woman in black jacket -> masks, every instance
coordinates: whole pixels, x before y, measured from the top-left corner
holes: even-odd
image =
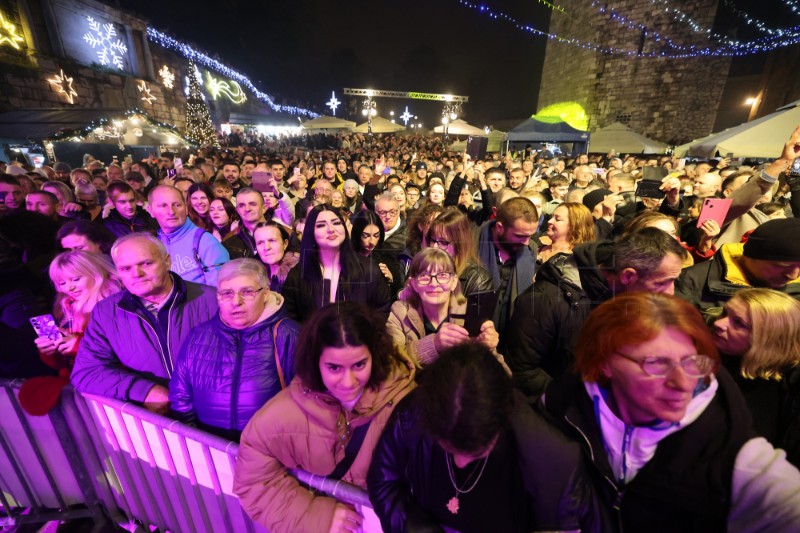
[[[579,446],[569,441],[530,408],[520,393],[514,391],[509,376],[488,348],[477,342],[468,342],[449,348],[427,368],[417,389],[398,404],[375,450],[367,480],[370,500],[385,532],[457,530],[465,533],[484,531],[524,532],[535,530],[593,530],[593,520],[588,517],[590,488],[583,479]]]
[[[379,217],[373,211],[363,210],[352,218],[352,227],[351,231],[353,248],[359,256],[368,258],[379,268],[390,288],[393,299],[403,287],[404,277],[395,253],[384,248],[385,230]]]
[[[364,303],[388,317],[391,301],[388,284],[375,282],[384,278],[376,265],[364,258],[358,256],[353,248],[340,210],[322,203],[309,210],[301,242],[300,261],[290,272],[284,285],[282,293],[286,299],[288,315],[302,323],[316,310],[332,302],[353,301]]]
[[[477,245],[474,235],[473,227],[466,214],[456,208],[451,207],[445,209],[439,216],[432,221],[426,240],[428,246],[435,247],[443,250],[454,259],[462,294],[466,297],[474,293],[493,290],[492,278],[490,273],[482,266],[477,254]]]

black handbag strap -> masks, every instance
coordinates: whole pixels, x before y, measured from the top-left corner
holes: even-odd
[[[340,480],[345,475],[352,465],[363,443],[366,434],[372,420],[354,429],[350,440],[345,448],[345,456],[336,466],[332,474],[326,477],[330,479]]]

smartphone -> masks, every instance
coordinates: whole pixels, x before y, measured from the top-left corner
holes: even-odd
[[[293,170],[293,175],[297,176],[301,174],[301,169],[297,166],[295,166]]]
[[[800,158],[798,158],[794,160],[794,161],[788,172],[789,175],[798,176],[800,176]]]
[[[730,198],[725,199],[711,198],[704,199],[701,212],[697,222],[697,226],[699,229],[706,220],[715,220],[721,228],[732,202]]]
[[[173,168],[174,169],[167,169],[167,174],[165,175],[169,178],[172,178],[176,176],[177,174],[177,170]]]
[[[595,174],[601,175],[605,174],[605,169],[601,168],[594,168],[592,169]]]
[[[183,159],[175,157],[177,158],[174,158],[174,167],[176,170],[182,169],[183,163],[182,165],[182,160]]]
[[[256,190],[260,192],[272,192],[272,187],[273,175],[271,171],[254,171],[252,175],[252,187]]]
[[[56,341],[62,338],[63,334],[59,329],[52,314],[46,314],[29,318],[30,322],[38,337],[42,337],[47,338],[52,341]]]
[[[659,188],[663,184],[659,181],[652,181],[643,179],[638,182],[636,189],[635,195],[644,198],[648,198],[663,199],[665,196],[665,192]]]
[[[484,291],[470,294],[468,298],[465,322],[465,328],[471,337],[477,337],[480,333],[480,329],[483,323],[492,319],[497,302],[497,294],[493,291]]]

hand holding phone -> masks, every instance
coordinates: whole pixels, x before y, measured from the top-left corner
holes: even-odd
[[[63,336],[63,334],[58,327],[52,314],[46,314],[29,318],[30,322],[38,337],[42,337],[54,341],[60,340]]]
[[[469,295],[467,303],[467,309],[465,321],[465,328],[471,337],[476,337],[480,335],[481,331],[481,326],[487,321],[492,320],[497,302],[497,294],[493,291],[476,292]]]
[[[271,171],[254,171],[252,175],[252,187],[257,191],[262,192],[272,192],[274,183],[273,175]]]
[[[733,200],[729,198],[724,199],[712,198],[706,198],[703,202],[703,204],[701,212],[697,222],[697,227],[701,228],[706,221],[711,220],[715,221],[719,227],[723,226],[725,218]]]

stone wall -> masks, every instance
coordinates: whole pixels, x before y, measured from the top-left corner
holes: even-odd
[[[156,120],[182,128],[185,123],[185,107],[184,78],[189,73],[189,61],[182,56],[147,40],[147,22],[133,14],[93,0],[0,0],[0,10],[25,39],[17,50],[9,46],[0,46],[0,113],[16,109],[63,108],[84,108],[118,110],[141,109]],[[114,24],[119,35],[125,40],[128,49],[124,57],[124,69],[98,64],[95,54],[82,40],[87,16]],[[247,101],[237,105],[223,99],[208,101],[213,116],[225,122],[232,111],[253,114],[272,114],[264,103],[247,92]],[[62,68],[66,77],[72,78],[72,87],[76,93],[71,104],[65,94],[59,94],[58,86],[48,81],[61,73]],[[158,73],[166,65],[175,77],[173,88],[167,87]],[[144,82],[155,100],[145,101],[138,87]]]
[[[558,102],[573,101],[583,106],[589,117],[590,131],[620,121],[641,134],[670,143],[680,143],[710,134],[731,62],[729,58],[641,58],[620,54],[608,54],[550,41],[547,47],[539,99],[539,109]],[[590,0],[573,0],[567,9],[567,14],[555,12],[551,19],[550,33],[604,46],[645,53],[676,53],[664,41],[637,28],[632,29],[600,13]],[[660,4],[645,0],[620,0],[605,5],[635,23],[644,23],[648,30],[670,38],[678,45],[705,42],[685,24],[675,22]],[[683,11],[704,27],[712,26],[717,7],[717,0],[694,0],[678,4]]]

